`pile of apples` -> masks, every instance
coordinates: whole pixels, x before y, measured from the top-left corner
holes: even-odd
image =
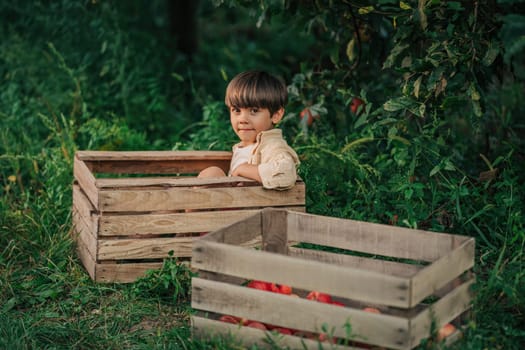
[[[223,315],[218,319],[223,322],[255,328],[262,330],[276,331],[282,334],[299,336],[323,342],[329,340],[336,344],[337,338],[330,338],[327,334],[321,333],[319,334],[292,329],[259,322],[229,315]],[[247,285],[247,287],[265,291],[287,295],[294,297],[299,297],[299,295],[293,293],[292,287],[284,284],[279,284],[256,280],[252,280]],[[345,307],[343,303],[333,300],[331,295],[316,291],[312,291],[307,294],[306,299],[323,303]],[[452,334],[457,328],[449,322],[439,330],[437,338],[438,341],[442,340]],[[363,311],[377,314],[381,313],[379,309],[371,307],[365,307]],[[368,346],[359,343],[358,345],[365,348]]]
[[[259,322],[229,315],[223,315],[218,319],[223,322],[231,323],[264,330],[275,331],[282,334],[299,336],[321,341],[327,341],[329,337],[325,333],[318,334],[292,329]],[[247,285],[247,287],[265,291],[277,293],[294,297],[299,297],[299,295],[293,293],[292,287],[283,284],[279,284],[256,280],[252,280]],[[332,297],[328,294],[316,291],[312,291],[307,294],[306,299],[329,304],[341,306],[345,304],[332,300]],[[331,340],[335,342],[336,338]]]

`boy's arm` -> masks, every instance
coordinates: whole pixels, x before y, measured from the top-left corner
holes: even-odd
[[[254,165],[246,163],[244,163],[235,168],[231,174],[233,176],[240,176],[254,180],[262,184],[262,180],[259,173],[258,166],[259,165]]]

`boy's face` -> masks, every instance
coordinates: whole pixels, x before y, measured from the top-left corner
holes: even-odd
[[[274,124],[277,124],[282,118],[284,114],[284,109],[281,109],[272,116],[267,108],[259,108],[255,107],[249,108],[240,108],[231,106],[230,109],[230,119],[233,130],[239,138],[242,146],[246,146],[255,143],[257,135],[261,132],[272,129]]]

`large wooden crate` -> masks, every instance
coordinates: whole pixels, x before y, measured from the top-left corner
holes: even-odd
[[[131,282],[143,275],[145,271],[161,267],[164,259],[172,252],[174,257],[190,259],[192,242],[204,232],[209,232],[247,217],[267,206],[283,207],[304,212],[305,196],[305,184],[299,180],[294,188],[284,191],[266,190],[256,182],[239,177],[200,179],[194,176],[201,170],[209,166],[217,166],[227,171],[231,157],[231,152],[211,151],[170,151],[124,152],[78,151],[74,161],[73,210],[74,231],[80,259],[93,280],[107,282]]]
[[[265,345],[270,338],[275,344],[292,348],[333,348],[334,344],[322,343],[301,336],[322,333],[338,340],[337,348],[350,349],[363,346],[385,349],[412,349],[425,339],[432,340],[431,330],[450,322],[457,327],[454,333],[441,341],[452,342],[459,337],[462,324],[467,320],[471,301],[471,286],[475,281],[473,273],[475,240],[471,237],[425,231],[274,209],[264,209],[258,213],[209,234],[196,242],[193,247],[192,267],[197,270],[198,276],[192,279],[192,307],[197,312],[191,317],[194,336],[203,337],[232,334],[247,345],[254,344]],[[295,330],[291,336],[218,321],[220,315],[228,315],[269,325]],[[246,282],[251,280],[265,281],[291,286],[299,298],[245,287]],[[312,290],[330,294],[332,298],[345,306],[321,303],[304,298]],[[240,245],[263,237],[261,249],[246,248]],[[367,306],[381,310],[380,314],[363,311]]]

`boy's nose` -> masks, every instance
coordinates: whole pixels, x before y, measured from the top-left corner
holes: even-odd
[[[238,121],[241,122],[246,123],[248,121],[248,117],[247,113],[243,112],[241,112],[238,116]]]

